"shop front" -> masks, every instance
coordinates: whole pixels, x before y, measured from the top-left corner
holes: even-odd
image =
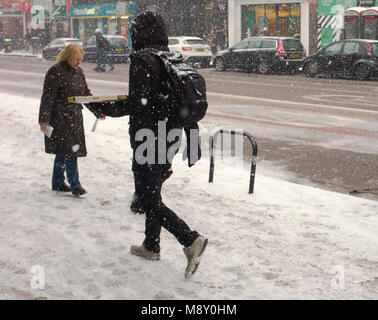
[[[22,13],[22,9],[18,2],[11,0],[3,0],[1,3],[2,5],[0,9],[0,49],[5,46],[5,42],[13,48],[18,48],[22,46],[23,42],[24,17]]]
[[[70,4],[70,2],[66,0],[52,0],[51,19],[52,27],[51,25],[52,38],[70,37],[70,26],[68,17],[68,13]]]
[[[129,2],[119,2],[117,3],[112,3],[93,5],[87,5],[71,6],[70,8],[69,15],[71,19],[71,36],[82,40],[83,43],[95,34],[95,29],[100,29],[103,34],[114,35],[123,35],[131,41],[129,34],[129,26],[133,18],[137,13],[137,7],[135,3]]]
[[[213,53],[222,50],[227,47],[228,37],[227,31],[228,27],[227,12],[228,10],[226,1],[217,0],[219,1],[205,1],[203,8],[203,14],[202,25],[201,27],[203,31],[201,36],[205,39],[212,49]]]
[[[362,18],[362,38],[365,39],[369,39],[378,40],[378,3],[377,1],[377,6],[375,7],[368,8],[361,14]]]
[[[242,36],[256,36],[260,35],[273,36],[287,36],[294,37],[300,34],[300,6],[297,2],[293,4],[273,4],[269,5],[265,4],[259,5],[248,5],[242,6]]]
[[[228,8],[228,0],[157,0],[153,1],[147,0],[137,0],[139,11],[149,10],[161,14],[166,24],[169,36],[177,37],[178,36],[197,36],[203,38],[212,48],[214,52],[222,49],[227,46],[228,26],[227,14]]]
[[[271,36],[294,37],[300,38],[303,45],[308,52],[310,39],[309,32],[309,2],[304,0],[293,1],[279,0],[229,0],[229,46],[233,45],[237,42],[245,38],[252,36]]]

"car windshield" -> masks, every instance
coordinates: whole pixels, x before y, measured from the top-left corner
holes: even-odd
[[[204,40],[200,39],[187,39],[189,40],[185,40],[184,43],[190,45],[206,45],[206,42]]]
[[[378,43],[371,43],[371,50],[372,54],[378,57]]]
[[[118,46],[125,46],[126,44],[126,39],[121,37],[117,38],[108,38],[109,41],[111,45]]]
[[[303,47],[300,41],[292,39],[286,39],[288,40],[284,40],[283,43],[284,49],[287,51],[302,51]]]

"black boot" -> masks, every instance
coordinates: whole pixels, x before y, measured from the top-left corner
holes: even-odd
[[[73,189],[72,190],[72,194],[76,196],[80,196],[85,194],[87,193],[85,189],[80,186],[81,187],[77,187]]]
[[[70,187],[68,185],[64,184],[62,185],[57,187],[53,187],[52,189],[53,191],[62,192],[70,192],[72,191]]]

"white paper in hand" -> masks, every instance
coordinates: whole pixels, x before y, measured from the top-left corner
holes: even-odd
[[[51,138],[52,134],[52,133],[54,129],[51,125],[47,125],[46,130],[43,131],[45,135],[49,138]]]

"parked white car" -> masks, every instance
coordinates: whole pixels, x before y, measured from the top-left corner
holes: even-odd
[[[183,36],[177,37],[169,37],[169,48],[170,52],[178,52],[182,55],[184,59],[193,64],[198,63],[202,66],[205,67],[209,66],[212,60],[212,52],[210,46],[201,38],[197,37]]]

